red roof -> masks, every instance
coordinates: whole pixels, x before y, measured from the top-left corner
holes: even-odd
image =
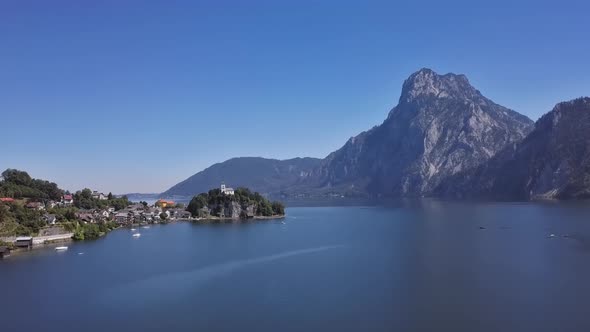
[[[0,201],[5,202],[14,202],[14,199],[13,198],[3,197],[4,198],[0,198]]]
[[[64,195],[63,198],[65,200],[72,200],[72,195]]]

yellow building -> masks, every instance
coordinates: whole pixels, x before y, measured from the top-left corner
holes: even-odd
[[[161,199],[154,204],[162,208],[171,207],[175,205],[175,202],[173,201]]]

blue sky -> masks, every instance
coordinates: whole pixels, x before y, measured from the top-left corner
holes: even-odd
[[[381,123],[398,100],[403,79],[424,66],[442,73],[463,73],[486,96],[535,120],[560,101],[590,94],[588,3],[561,1],[546,5],[541,2],[407,1],[403,4],[385,1],[55,1],[5,1],[0,4],[0,108],[1,122],[0,167],[25,169],[33,176],[54,181],[71,191],[86,187],[114,193],[135,192],[159,192],[213,163],[237,156],[259,156],[282,159],[300,156],[322,157],[341,146],[350,137]]]

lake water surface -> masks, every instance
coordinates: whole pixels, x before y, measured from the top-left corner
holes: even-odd
[[[101,240],[69,244],[69,251],[60,253],[47,249],[16,255],[0,262],[0,322],[2,330],[73,331],[447,331],[590,331],[590,205],[579,204],[503,203],[454,203],[424,200],[402,203],[388,207],[339,207],[289,208],[285,221],[267,221],[242,224],[204,225],[180,223],[140,229],[141,238],[132,238],[130,229],[116,230]]]

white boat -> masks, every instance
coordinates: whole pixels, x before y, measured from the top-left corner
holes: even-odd
[[[149,229],[151,227],[147,226],[144,226],[141,228],[145,229]]]
[[[55,250],[58,251],[63,251],[68,249],[68,247],[66,246],[58,246],[60,247],[56,247]]]
[[[136,229],[135,228],[131,228],[131,231],[136,231]]]
[[[140,233],[136,233],[131,236],[135,237],[136,237],[136,238],[141,236],[141,234]]]

